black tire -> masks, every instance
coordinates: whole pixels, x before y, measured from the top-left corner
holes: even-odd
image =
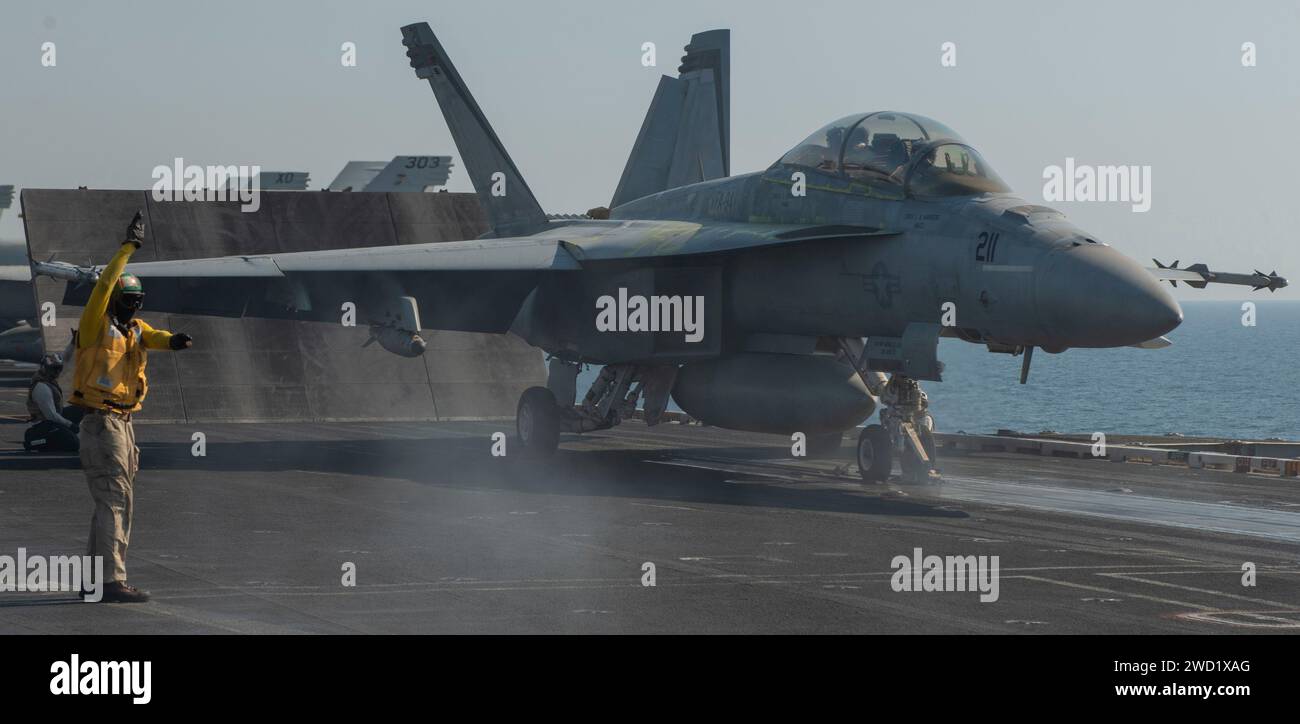
[[[882,482],[888,479],[892,471],[892,447],[888,433],[881,425],[873,424],[865,427],[859,435],[856,453],[860,474],[864,481],[873,483]]]
[[[807,458],[828,458],[835,457],[839,452],[842,446],[843,438],[843,432],[809,435],[805,438]]]
[[[900,461],[904,478],[913,482],[928,482],[930,469],[923,466],[909,451]],[[921,428],[917,431],[923,447],[933,467],[937,470],[936,446],[933,433],[930,429]]]
[[[532,387],[525,390],[521,396],[517,409],[516,422],[517,440],[524,453],[532,455],[552,455],[558,447],[559,437],[559,408],[554,394],[546,387]]]

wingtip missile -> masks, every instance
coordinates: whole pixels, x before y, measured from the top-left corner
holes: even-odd
[[[1205,288],[1209,283],[1229,284],[1249,286],[1256,291],[1263,289],[1274,291],[1288,286],[1288,280],[1278,275],[1275,270],[1267,274],[1255,269],[1251,274],[1243,274],[1210,270],[1206,264],[1202,263],[1193,264],[1185,268],[1179,268],[1179,260],[1168,266],[1156,259],[1152,259],[1157,268],[1148,270],[1159,280],[1169,281],[1175,287],[1178,280],[1194,288]]]
[[[1175,260],[1172,265],[1168,266],[1165,265],[1157,259],[1153,258],[1152,260],[1155,264],[1157,268],[1162,270],[1167,269],[1178,269],[1179,264],[1179,260]],[[1177,279],[1167,279],[1171,286],[1175,288],[1177,287]]]
[[[88,283],[92,284],[98,281],[99,275],[99,270],[93,266],[80,267],[66,262],[54,261],[52,256],[51,260],[44,262],[32,261],[30,264],[33,277],[40,276],[45,276],[55,279],[70,282],[77,286]]]

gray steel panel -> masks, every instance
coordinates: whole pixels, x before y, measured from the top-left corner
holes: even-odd
[[[476,419],[514,416],[520,392],[520,385],[514,382],[488,383],[434,383],[432,387],[437,406],[438,420],[461,419]],[[513,423],[504,427],[503,431],[513,431]],[[544,385],[545,379],[533,382],[539,386]]]
[[[427,383],[397,383],[375,382],[366,384],[334,385],[310,385],[307,389],[309,403],[316,412],[316,420],[364,420],[387,419],[428,420],[438,419],[431,388]]]
[[[346,248],[396,245],[397,241],[386,196],[382,194],[353,193],[341,194],[325,193],[268,192],[263,194],[263,205],[269,204],[272,210],[280,249],[271,250],[264,249],[250,250],[262,253],[281,251],[303,251],[331,248]]]
[[[315,416],[308,402],[306,387],[299,385],[276,386],[266,385],[240,386],[227,386],[217,385],[207,386],[187,384],[185,388],[185,409],[188,421],[195,422],[227,420],[239,421],[310,420]],[[155,412],[145,418],[156,417]]]
[[[168,260],[228,255],[234,250],[271,249],[279,248],[272,210],[268,203],[273,194],[263,194],[261,208],[256,212],[242,212],[240,202],[149,202],[148,211],[150,226],[148,232],[158,260]],[[135,255],[134,261],[154,261]]]
[[[367,328],[344,327],[340,324],[313,323],[300,325],[298,338],[301,364],[310,385],[347,384],[369,385],[377,381],[428,386],[429,376],[420,358],[404,358],[386,351],[375,342],[363,348],[370,335]]]

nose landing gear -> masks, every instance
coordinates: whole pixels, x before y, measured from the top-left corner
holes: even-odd
[[[936,447],[933,432],[933,419],[928,412],[928,399],[916,380],[896,373],[886,379],[882,373],[865,368],[860,340],[841,339],[841,350],[853,365],[869,391],[881,400],[880,423],[866,426],[860,434],[857,449],[859,472],[865,482],[877,483],[886,481],[892,473],[892,461],[897,458],[902,469],[903,481],[911,483],[939,483],[942,478],[935,464]]]
[[[882,395],[881,424],[865,426],[859,438],[857,453],[860,474],[864,481],[876,483],[887,481],[892,471],[892,460],[897,457],[902,471],[902,478],[905,482],[917,484],[941,482],[941,476],[935,465],[935,444],[933,432],[933,420],[926,410],[928,405],[924,394],[914,380],[894,375]],[[906,395],[899,401],[899,391]]]
[[[881,425],[873,424],[865,427],[860,434],[857,446],[857,461],[861,477],[867,482],[882,482],[888,479],[892,471],[893,447],[888,432]]]

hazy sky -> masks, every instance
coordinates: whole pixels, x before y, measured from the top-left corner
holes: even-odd
[[[0,13],[0,182],[32,187],[148,188],[153,167],[179,156],[198,164],[259,164],[266,170],[310,170],[313,189],[326,185],[348,160],[385,160],[399,154],[456,154],[431,92],[407,65],[398,27],[414,21],[429,21],[544,207],[552,213],[577,212],[608,203],[660,74],[672,74],[692,31],[732,28],[732,172],[761,170],[824,122],[858,111],[909,110],[940,120],[960,132],[1022,197],[1042,203],[1043,167],[1064,162],[1152,166],[1152,209],[1138,214],[1125,203],[1051,203],[1082,227],[1137,259],[1203,261],[1232,272],[1275,268],[1298,282],[1274,298],[1300,298],[1300,204],[1296,198],[1300,154],[1291,147],[1300,122],[1300,2],[1241,2],[712,2],[705,0],[534,2],[170,2],[6,2]],[[22,238],[16,207],[0,216],[0,238]],[[358,68],[341,67],[340,44],[357,43]],[[641,44],[657,43],[658,68],[641,67]],[[939,64],[943,42],[957,44],[957,67]],[[41,44],[56,43],[57,67],[41,67]],[[1242,43],[1257,47],[1257,67],[1242,67]],[[1239,287],[1180,295],[1241,297]],[[466,177],[453,171],[451,190],[470,190]]]

